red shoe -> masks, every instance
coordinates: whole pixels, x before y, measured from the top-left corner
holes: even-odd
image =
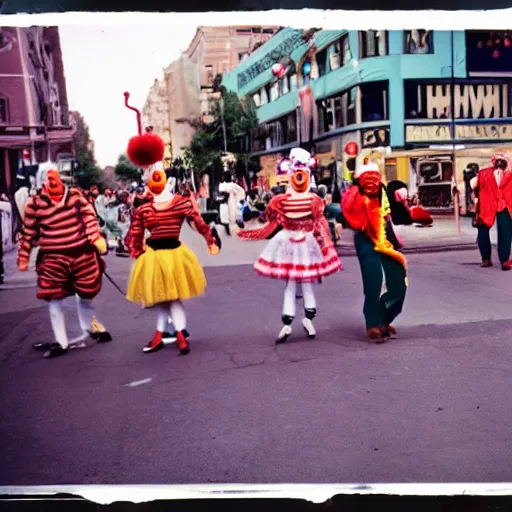
[[[480,266],[483,268],[485,268],[492,267],[493,265],[491,260],[483,260]]]
[[[163,334],[162,332],[158,331],[156,331],[153,338],[143,350],[144,353],[148,353],[160,350],[161,349],[165,346],[162,340]]]
[[[506,261],[506,262],[502,264],[502,270],[507,271],[512,269],[512,262],[510,261]]]
[[[374,328],[367,329],[367,335],[369,339],[375,343],[382,343],[386,341],[383,333],[381,328],[379,327],[372,327]]]
[[[190,348],[187,340],[186,339],[183,331],[179,331],[176,333],[177,341],[177,345],[179,349],[181,355],[185,355],[189,353],[190,352]]]

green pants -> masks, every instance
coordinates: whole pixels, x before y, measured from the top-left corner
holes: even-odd
[[[401,313],[405,298],[407,288],[406,271],[402,265],[392,257],[376,252],[372,241],[363,232],[356,232],[354,240],[361,271],[365,298],[363,310],[367,329],[380,326],[387,326]],[[382,286],[384,277],[387,291],[381,296]]]

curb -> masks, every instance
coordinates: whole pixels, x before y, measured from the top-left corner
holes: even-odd
[[[468,243],[464,244],[456,244],[434,245],[428,245],[404,247],[401,251],[404,254],[424,254],[429,253],[452,252],[460,251],[477,250],[478,248],[476,243]],[[337,247],[338,256],[356,256],[356,252],[354,248],[344,247]]]

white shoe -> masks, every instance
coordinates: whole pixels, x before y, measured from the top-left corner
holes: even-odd
[[[316,334],[316,331],[311,319],[305,318],[301,321],[307,334],[310,339],[315,338]]]
[[[284,325],[280,332],[276,341],[276,344],[284,343],[290,335],[292,332],[292,327],[288,325]]]

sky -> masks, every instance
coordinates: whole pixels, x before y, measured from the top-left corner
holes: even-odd
[[[136,114],[124,106],[124,91],[130,92],[130,104],[142,110],[147,94],[155,79],[164,77],[162,69],[179,56],[181,51],[185,50],[194,37],[197,26],[182,23],[178,26],[174,25],[120,25],[91,26],[63,25],[59,26],[69,108],[80,112],[89,126],[91,139],[95,142],[95,154],[98,165],[102,168],[108,165],[115,165],[120,154],[125,152],[129,138],[137,134]]]

